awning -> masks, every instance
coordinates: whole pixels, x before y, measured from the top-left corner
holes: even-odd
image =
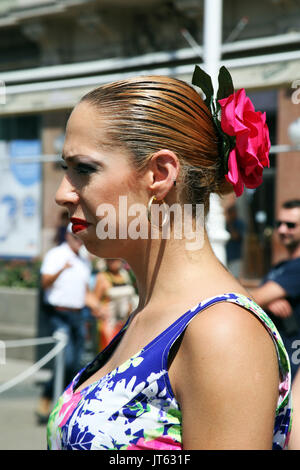
[[[0,116],[44,112],[62,109],[72,109],[81,97],[90,90],[104,83],[135,75],[158,74],[173,76],[191,83],[194,65],[184,65],[180,66],[159,68],[129,72],[124,71],[86,77],[82,77],[22,84],[7,86],[5,103],[0,102]],[[245,88],[249,90],[285,86],[292,86],[296,78],[300,79],[300,57],[293,60],[280,60],[267,63],[257,63],[256,58],[251,57],[230,61],[222,61],[230,70],[236,88]]]

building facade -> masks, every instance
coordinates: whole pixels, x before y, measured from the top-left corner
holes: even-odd
[[[23,212],[32,216],[34,209],[34,197],[38,199],[35,230],[37,235],[35,240],[28,239],[34,246],[32,253],[40,256],[52,246],[61,210],[54,202],[54,194],[62,175],[58,160],[67,119],[71,110],[81,96],[92,88],[109,81],[138,74],[167,74],[190,82],[195,63],[201,64],[203,60],[203,31],[204,1],[198,0],[53,0],[0,0],[0,161],[5,167],[9,158],[20,156],[19,147],[27,141],[25,155],[35,155],[36,159],[32,164],[31,174],[38,170],[34,167],[39,162],[38,188],[32,198],[20,189]],[[259,110],[266,110],[272,145],[271,166],[265,172],[264,186],[255,191],[247,191],[238,202],[231,197],[224,199],[224,206],[236,203],[247,228],[244,244],[244,276],[260,278],[272,262],[283,256],[272,230],[276,210],[283,200],[300,196],[299,191],[300,152],[280,152],[280,145],[292,145],[288,135],[288,127],[299,115],[297,89],[300,85],[300,6],[298,1],[288,0],[243,1],[223,0],[222,57],[221,62],[231,71],[236,89],[244,87]],[[6,205],[2,212],[6,217],[16,214],[19,202],[12,202],[12,187],[6,182],[7,189],[0,196]]]

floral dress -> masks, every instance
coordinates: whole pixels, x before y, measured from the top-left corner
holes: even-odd
[[[274,325],[262,309],[250,299],[240,294],[229,293],[208,299],[189,310],[135,355],[99,380],[76,392],[76,387],[92,375],[104,365],[121,338],[128,325],[128,322],[107,347],[85,368],[78,373],[57,402],[50,416],[47,431],[48,449],[113,450],[182,450],[181,413],[180,406],[174,396],[168,374],[168,356],[171,347],[184,331],[191,320],[204,309],[218,302],[231,302],[246,308],[260,319],[273,339],[277,353],[280,375],[280,380],[273,438],[273,449],[284,449],[287,445],[291,424],[291,381],[289,360],[281,339]]]

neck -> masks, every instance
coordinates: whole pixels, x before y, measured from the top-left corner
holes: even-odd
[[[203,246],[197,250],[187,250],[185,240],[147,240],[142,250],[143,256],[140,255],[141,251],[137,250],[139,254],[126,259],[136,275],[140,301],[138,310],[154,305],[160,304],[170,297],[174,302],[183,292],[185,286],[188,290],[197,279],[197,288],[199,295],[201,292],[201,288],[207,281],[210,272],[218,266],[220,269],[220,264],[213,253],[206,234],[205,234]]]

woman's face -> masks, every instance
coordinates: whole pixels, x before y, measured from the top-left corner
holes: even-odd
[[[108,270],[114,273],[115,273],[119,272],[122,266],[122,261],[118,259],[107,259],[106,261]]]
[[[141,176],[137,174],[131,163],[129,153],[119,147],[114,150],[102,144],[105,142],[105,123],[94,107],[87,102],[83,102],[76,106],[69,119],[67,126],[63,154],[65,174],[56,195],[56,202],[68,209],[70,219],[74,218],[82,220],[73,223],[73,230],[82,241],[90,252],[102,257],[115,257],[121,258],[127,245],[127,239],[118,240],[119,212],[119,196],[126,196],[128,207],[136,202],[144,203],[147,198],[145,191],[140,192],[141,184]],[[97,225],[104,217],[103,204],[108,204],[115,210],[116,218],[116,239],[112,238],[113,234],[106,239],[100,239],[96,231]],[[99,205],[102,209],[101,215],[99,211]]]

